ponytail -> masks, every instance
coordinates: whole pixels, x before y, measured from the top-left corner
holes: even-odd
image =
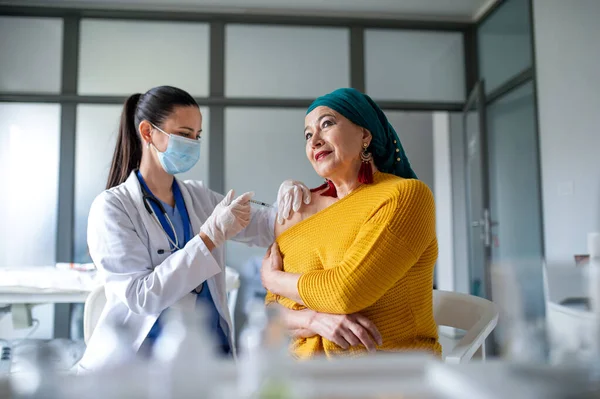
[[[125,182],[133,170],[139,168],[141,162],[143,150],[143,144],[137,130],[140,123],[145,120],[159,127],[171,114],[176,106],[199,106],[191,95],[180,89],[169,86],[158,86],[143,94],[134,94],[127,99],[123,108],[115,151],[113,157],[106,188],[109,189]]]
[[[136,117],[137,105],[141,96],[140,92],[130,96],[125,102],[121,116],[119,129],[116,146],[112,161],[106,188],[109,189],[118,185],[124,182],[132,171],[138,168],[142,157],[142,144],[137,132]]]

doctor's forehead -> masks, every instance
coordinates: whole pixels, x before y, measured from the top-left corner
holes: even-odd
[[[189,127],[195,130],[201,130],[202,126],[202,116],[200,111],[198,107],[194,106],[176,106],[172,111],[170,115],[165,119],[164,123],[165,127],[179,127],[184,126]]]

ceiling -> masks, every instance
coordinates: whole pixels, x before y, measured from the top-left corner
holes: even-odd
[[[0,0],[0,5],[9,5],[82,8],[154,10],[176,11],[287,15],[294,15],[328,17],[350,17],[400,19],[448,21],[459,22],[471,22],[476,20],[499,0]]]

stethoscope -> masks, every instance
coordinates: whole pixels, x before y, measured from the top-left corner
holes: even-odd
[[[174,248],[174,250],[180,250],[178,237],[175,229],[173,224],[170,219],[164,207],[160,201],[156,197],[149,193],[144,184],[140,181],[140,186],[142,191],[142,195],[144,206],[155,222],[160,228],[163,231],[169,242]],[[173,241],[168,233],[158,219],[153,210],[151,204],[150,206],[150,201],[156,205],[167,221],[172,231],[176,241]]]
[[[178,237],[175,229],[173,224],[170,219],[164,207],[160,201],[153,195],[147,190],[144,182],[140,181],[140,185],[142,193],[142,197],[145,208],[155,222],[160,228],[163,231],[169,242],[173,247],[172,251],[180,250]],[[152,202],[156,205],[167,221],[175,237],[175,242],[173,241],[168,233],[160,222],[151,205],[150,202]],[[197,288],[192,292],[199,294],[202,292],[205,284],[201,284],[199,289]],[[159,254],[160,254],[162,250],[159,250]]]

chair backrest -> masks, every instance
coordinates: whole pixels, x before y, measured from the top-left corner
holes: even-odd
[[[226,266],[226,287],[228,303],[228,308],[230,313],[232,330],[235,337],[235,311],[237,303],[238,294],[239,288],[241,284],[240,278],[240,274],[233,268]]]
[[[471,295],[455,292],[434,290],[433,297],[434,318],[438,326],[446,326],[455,328],[465,330],[465,334],[452,351],[444,356],[446,362],[452,363],[468,362],[479,348],[484,346],[485,340],[491,333],[497,324],[499,313],[497,306],[489,300]]]
[[[87,344],[100,317],[106,302],[106,298],[103,286],[98,286],[90,293],[86,300],[84,308],[84,316],[83,320],[84,328],[84,341]],[[240,286],[240,278],[239,274],[236,270],[226,266],[226,288],[228,295],[228,307],[231,317],[233,329],[234,328],[235,306],[236,308],[238,290]]]
[[[106,302],[104,286],[97,286],[88,296],[85,303],[84,308],[83,326],[84,332],[84,342],[87,344],[100,317]]]

